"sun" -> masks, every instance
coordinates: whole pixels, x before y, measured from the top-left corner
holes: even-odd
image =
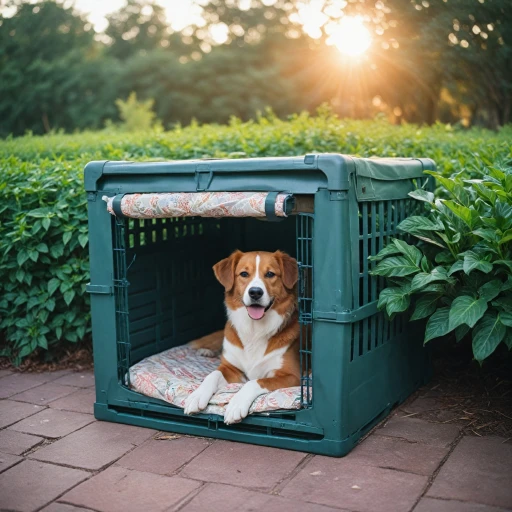
[[[332,31],[329,38],[327,39],[327,43],[336,46],[341,53],[352,57],[356,57],[361,55],[370,47],[372,39],[370,33],[363,23],[360,17],[344,16]]]

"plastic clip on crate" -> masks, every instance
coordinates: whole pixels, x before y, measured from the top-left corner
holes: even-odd
[[[407,194],[419,186],[434,187],[423,171],[436,169],[430,159],[364,159],[334,154],[318,154],[299,157],[145,163],[123,162],[90,162],[84,171],[88,201],[91,274],[91,298],[96,387],[95,416],[99,419],[189,434],[201,435],[336,456],[345,455],[366,432],[430,377],[429,351],[422,346],[421,322],[408,322],[405,314],[390,321],[375,307],[383,281],[368,274],[375,263],[368,261],[393,237],[401,237],[396,228],[403,219],[415,213],[420,206]],[[222,288],[215,280],[211,266],[234,250],[283,250],[297,258],[299,266],[298,301],[301,328],[300,351],[303,376],[295,408],[250,415],[239,424],[226,426],[218,414],[184,415],[182,408],[136,391],[130,381],[130,369],[141,360],[223,328],[225,317]],[[227,204],[225,198],[237,198],[247,203]],[[207,200],[217,201],[213,210],[204,207]],[[105,196],[114,215],[108,212]],[[188,203],[180,210],[184,196]]]

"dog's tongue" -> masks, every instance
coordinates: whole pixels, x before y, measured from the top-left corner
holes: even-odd
[[[264,315],[265,313],[265,309],[263,306],[253,305],[251,306],[247,306],[246,308],[248,313],[251,318],[252,319],[257,320],[261,319]]]

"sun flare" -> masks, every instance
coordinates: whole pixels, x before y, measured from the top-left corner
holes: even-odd
[[[359,17],[345,16],[340,22],[330,35],[326,43],[336,46],[341,53],[352,57],[356,57],[361,55],[371,46],[371,37],[370,33]]]

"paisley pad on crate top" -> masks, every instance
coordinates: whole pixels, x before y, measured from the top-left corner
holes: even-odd
[[[130,385],[133,390],[150,397],[163,400],[176,406],[183,408],[186,399],[201,383],[206,376],[217,368],[220,361],[220,357],[206,357],[198,354],[197,350],[186,345],[182,345],[159,353],[142,360],[130,368]],[[299,409],[301,404],[301,386],[297,386],[278,390],[258,396],[251,406],[249,414],[267,412],[286,409]],[[223,416],[226,406],[243,384],[228,384],[213,396],[204,412]]]

